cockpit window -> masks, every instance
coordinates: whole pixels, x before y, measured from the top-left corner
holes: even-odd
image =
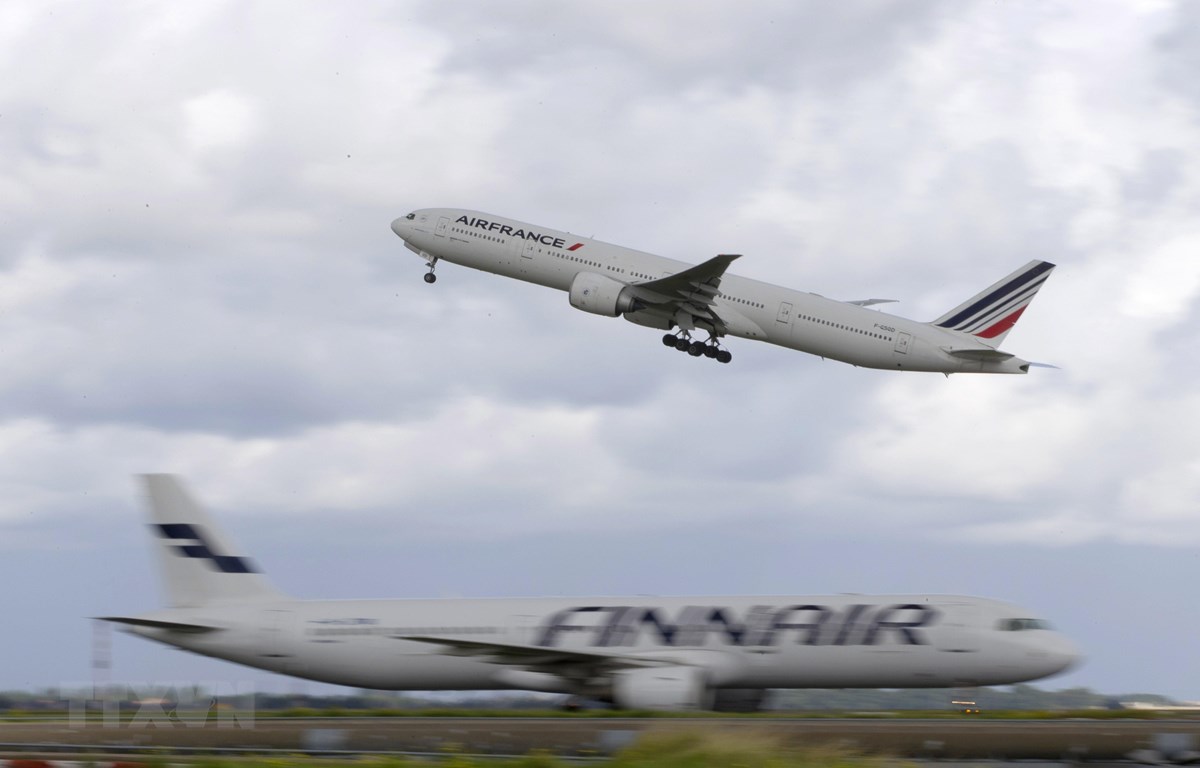
[[[408,220],[414,220],[415,218],[415,213],[409,213],[405,218]]]
[[[1046,621],[1033,618],[1015,618],[1001,620],[996,627],[1002,631],[1049,630],[1050,626]]]

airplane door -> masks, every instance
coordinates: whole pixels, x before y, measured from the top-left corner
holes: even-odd
[[[533,259],[534,255],[535,241],[526,241],[523,248],[521,251],[521,256],[528,259]]]
[[[901,331],[897,334],[895,346],[895,351],[900,354],[907,354],[911,339],[911,334]]]
[[[792,313],[793,307],[791,303],[785,302],[781,302],[777,317],[777,322],[783,324],[790,324],[792,319]]]
[[[295,615],[292,611],[283,609],[264,609],[260,617],[260,644],[258,655],[269,661],[275,670],[284,672],[295,671]]]
[[[445,237],[449,221],[447,217],[440,217],[434,233],[438,236]]]

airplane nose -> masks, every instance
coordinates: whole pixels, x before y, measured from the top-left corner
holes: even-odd
[[[405,218],[401,217],[394,220],[391,224],[392,231],[399,237],[403,238],[405,234],[407,221]]]
[[[1054,674],[1067,671],[1076,667],[1083,661],[1083,655],[1075,644],[1060,634],[1047,639],[1046,646],[1041,650],[1047,669],[1046,675]]]

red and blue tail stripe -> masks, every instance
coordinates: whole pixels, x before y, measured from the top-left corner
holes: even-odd
[[[1056,265],[1043,261],[1032,261],[987,289],[933,322],[936,326],[970,334],[997,345],[1015,324]]]

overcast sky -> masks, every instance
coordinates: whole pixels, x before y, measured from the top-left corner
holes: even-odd
[[[1200,698],[1196,591],[1200,530],[1200,4],[1185,2],[760,2],[62,3],[9,0],[0,7],[0,337],[0,610],[0,689],[88,681],[92,616],[140,612],[160,605],[134,472],[179,472],[282,589],[307,597],[920,592],[974,593],[1019,602],[1075,638],[1090,658],[1079,670],[1044,684]],[[665,351],[654,331],[572,310],[564,294],[445,264],[435,286],[387,225],[410,209],[466,206],[691,261],[737,251],[737,273],[842,299],[897,298],[887,311],[930,320],[1032,258],[1060,265],[1004,346],[1024,358],[1062,366],[1017,378],[866,371],[775,347],[733,339],[731,366]],[[114,679],[235,681],[303,690],[300,685],[122,636],[114,643]]]

